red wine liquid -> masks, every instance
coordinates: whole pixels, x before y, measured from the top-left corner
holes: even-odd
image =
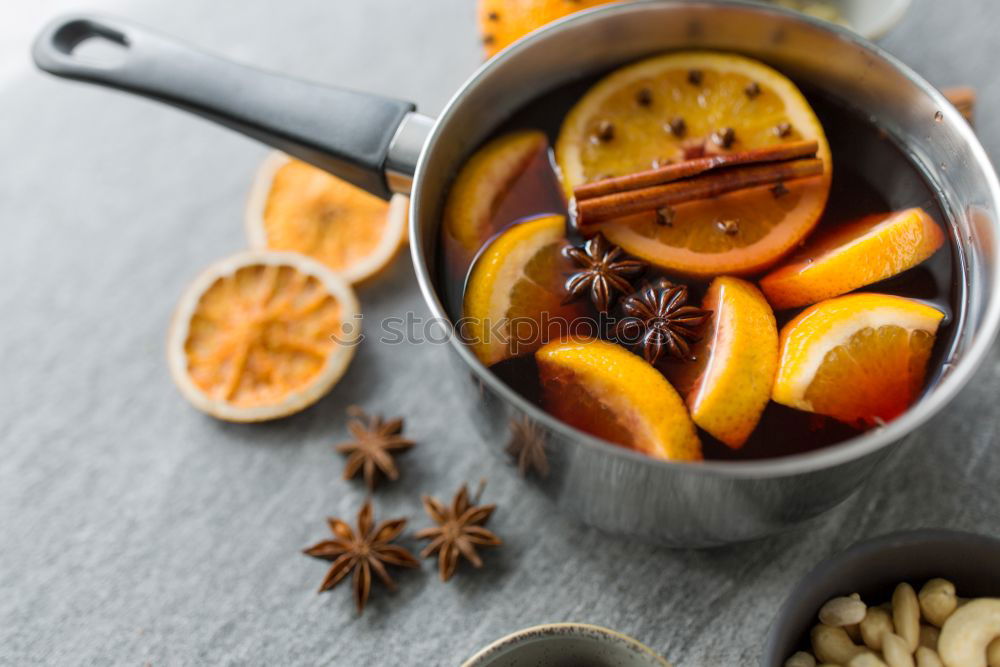
[[[828,203],[817,231],[871,214],[920,206],[944,228],[950,230],[938,199],[923,175],[882,131],[847,107],[803,89],[823,125],[833,154],[833,179]],[[741,449],[733,450],[699,429],[705,458],[719,460],[758,459],[807,452],[857,436],[857,429],[828,418],[771,403],[767,407],[754,433]],[[923,264],[883,282],[867,286],[862,291],[880,292],[923,300],[947,314],[938,333],[927,376],[929,387],[938,379],[953,342],[954,329],[962,287],[958,274],[954,242],[949,243]],[[550,152],[539,153],[492,213],[492,228],[498,232],[520,222],[545,214],[566,214],[566,204],[552,166]],[[565,86],[537,99],[500,128],[495,136],[516,129],[542,129],[553,144],[564,116],[596,80],[590,79]],[[498,377],[530,401],[541,406],[541,390],[534,358],[530,355],[498,363],[492,369]],[[461,300],[469,266],[460,271],[447,261],[442,263],[441,274],[447,305],[453,317],[461,317]],[[682,281],[689,285],[692,303],[699,303],[708,282]],[[776,312],[779,329],[802,309]]]

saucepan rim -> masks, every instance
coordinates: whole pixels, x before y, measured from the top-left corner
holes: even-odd
[[[753,461],[706,461],[695,463],[663,461],[607,442],[578,430],[548,414],[512,389],[477,359],[466,345],[452,336],[449,343],[478,379],[513,407],[561,436],[582,446],[599,448],[612,455],[640,461],[646,465],[684,471],[691,474],[739,478],[772,478],[806,473],[836,466],[871,454],[905,437],[942,409],[964,387],[991,346],[1000,323],[1000,277],[999,273],[987,293],[988,303],[969,346],[950,370],[919,402],[900,417],[886,425],[842,442],[809,452]],[[707,3],[696,0],[643,0],[639,2],[616,3],[579,12],[537,30],[508,47],[478,68],[453,96],[435,122],[416,166],[410,213],[411,256],[422,296],[436,318],[452,322],[440,299],[425,261],[426,250],[417,212],[421,206],[421,186],[431,149],[442,137],[449,120],[484,75],[503,65],[521,51],[574,24],[601,20],[613,14],[648,10],[650,6],[673,7],[702,7]],[[994,211],[1000,211],[1000,184],[985,151],[972,129],[938,90],[897,58],[849,29],[778,7],[765,6],[745,0],[716,0],[712,4],[725,8],[770,14],[832,33],[840,40],[866,51],[873,59],[884,61],[932,100],[943,114],[943,121],[955,128],[975,158],[968,168],[979,170],[987,182]],[[987,254],[1000,258],[1000,232],[982,240]]]

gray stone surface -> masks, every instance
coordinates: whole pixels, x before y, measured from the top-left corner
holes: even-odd
[[[667,551],[609,538],[562,516],[485,452],[451,394],[441,347],[363,347],[343,382],[315,408],[278,424],[228,426],[194,412],[173,388],[164,363],[164,336],[172,307],[185,284],[208,262],[243,248],[242,205],[254,169],[266,150],[248,140],[148,102],[47,78],[30,70],[21,47],[45,7],[66,4],[48,0],[20,14],[5,5],[0,20],[14,40],[0,45],[0,268],[0,664],[244,664],[455,665],[486,643],[513,630],[543,622],[573,620],[602,624],[635,636],[683,666],[755,664],[773,612],[793,582],[821,558],[865,536],[917,526],[949,526],[996,534],[1000,529],[1000,423],[995,408],[1000,369],[994,352],[969,388],[855,498],[823,519],[792,533],[750,545],[705,552]],[[239,59],[300,76],[413,99],[433,114],[479,62],[471,0],[235,1],[91,0],[88,6],[116,12]],[[344,434],[344,407],[353,402],[408,417],[408,430],[421,444],[405,461],[403,478],[378,493],[379,514],[409,515],[414,526],[426,525],[417,501],[420,492],[448,495],[463,481],[489,477],[486,499],[501,503],[492,527],[507,540],[483,572],[465,570],[448,586],[437,581],[432,565],[401,575],[396,595],[377,590],[366,615],[356,618],[346,589],[315,595],[325,567],[298,550],[325,536],[324,515],[351,515],[365,495],[360,486],[339,480],[341,461],[330,449]],[[884,41],[889,49],[937,84],[969,83],[981,91],[980,133],[992,155],[1000,148],[1000,79],[995,75],[1000,12],[991,0],[917,1],[907,20]],[[425,312],[404,256],[383,280],[359,292],[368,317]]]

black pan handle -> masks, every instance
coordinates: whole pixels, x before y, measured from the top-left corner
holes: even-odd
[[[297,80],[236,64],[123,21],[109,18],[83,15],[61,17],[45,27],[33,45],[33,59],[39,68],[56,76],[107,86],[164,102],[205,117],[271,145],[291,155],[311,163],[386,199],[391,193],[386,182],[385,165],[390,143],[404,118],[416,109],[412,103]],[[120,58],[110,63],[89,62],[73,51],[88,39],[105,39],[120,48]]]

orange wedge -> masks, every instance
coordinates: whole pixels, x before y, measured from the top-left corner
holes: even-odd
[[[923,262],[944,244],[945,234],[939,225],[921,208],[912,208],[900,212],[872,215],[840,226],[812,239],[785,264],[763,278],[759,283],[770,303],[777,309],[793,308],[812,304],[894,276]]]
[[[719,277],[710,284],[701,307],[713,312],[703,337],[693,348],[694,362],[671,362],[666,371],[674,386],[684,395],[693,420],[701,428],[733,449],[739,449],[751,435],[769,401],[778,361],[778,333],[774,315],[764,296],[754,285],[735,277]]]
[[[832,169],[830,153],[822,126],[804,97],[790,80],[761,62],[740,56],[713,52],[681,52],[651,58],[615,71],[592,87],[565,118],[555,150],[567,196],[580,184],[613,176],[622,176],[705,153],[748,150],[789,141],[817,141],[817,157],[826,162],[823,175],[788,182],[783,189],[760,187],[675,207],[669,225],[653,211],[605,223],[599,229],[613,243],[663,269],[693,277],[712,277],[723,274],[748,275],[767,269],[804,239],[820,219],[828,196]]]
[[[518,39],[540,27],[574,12],[613,2],[619,0],[480,0],[478,7],[478,21],[486,56],[490,57]]]
[[[565,220],[563,216],[548,216],[514,225],[487,246],[474,264],[466,287],[461,334],[484,364],[491,365],[506,359],[532,353],[548,340],[570,334],[571,324],[586,312],[581,304],[565,304],[566,294],[563,286],[567,274],[573,270],[572,263],[561,255],[561,249],[567,245],[565,237]]]
[[[246,213],[246,227],[251,246],[256,249],[297,252],[311,256],[342,275],[348,282],[358,283],[378,273],[390,263],[406,240],[408,197],[397,195],[388,203],[314,166],[275,152],[262,164],[249,198]]]
[[[552,414],[579,429],[614,443],[666,460],[689,461],[702,460],[701,447],[695,428],[679,395],[659,371],[643,359],[614,344],[596,339],[565,339],[547,344],[536,353],[545,406]]]
[[[944,316],[942,312],[921,302],[901,297],[874,293],[858,293],[824,301],[805,310],[782,329],[780,336],[779,366],[772,394],[773,400],[786,406],[830,416],[847,423],[863,427],[887,422],[899,416],[917,399],[923,388],[927,366],[938,328]]]
[[[491,141],[480,149],[466,162],[450,189],[444,211],[444,237],[450,262],[463,273],[471,259],[487,240],[501,230],[495,225],[494,217],[504,200],[535,160],[547,160],[548,141],[542,132],[524,129],[503,135]]]
[[[182,394],[196,407],[223,420],[242,422],[264,421],[296,413],[315,402],[337,382],[351,361],[360,333],[358,304],[352,289],[340,276],[315,260],[292,253],[250,251],[222,260],[203,272],[183,295],[173,317],[168,340],[168,360],[171,373]]]

